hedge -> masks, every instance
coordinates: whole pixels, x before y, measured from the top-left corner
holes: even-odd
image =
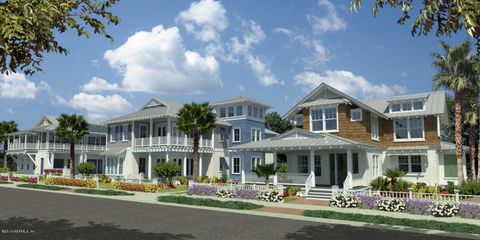
[[[204,198],[197,198],[181,196],[160,196],[156,199],[161,202],[172,203],[201,206],[213,207],[222,208],[233,209],[244,210],[248,210],[257,209],[265,206],[247,202],[239,201],[221,201],[212,199]]]
[[[397,218],[389,217],[378,215],[368,215],[353,213],[343,213],[334,211],[316,210],[306,210],[303,214],[304,216],[311,217],[342,220],[361,222],[371,223],[376,224],[382,224],[402,226],[425,229],[436,230],[440,230],[452,232],[458,232],[467,233],[480,234],[480,226],[471,224],[461,223],[450,223],[433,220],[424,220],[401,218]]]
[[[122,191],[108,190],[87,189],[86,189],[76,189],[73,191],[77,193],[88,194],[98,195],[117,196],[130,196],[135,194]]]
[[[18,187],[29,188],[37,189],[50,190],[57,191],[61,190],[65,190],[70,189],[65,187],[51,186],[44,185],[32,184],[19,184]]]

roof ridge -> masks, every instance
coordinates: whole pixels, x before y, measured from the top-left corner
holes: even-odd
[[[432,94],[442,92],[447,92],[443,90],[439,90],[437,91],[431,91],[423,92],[411,93],[399,95],[395,95],[389,96],[380,97],[370,98],[360,99],[360,101],[365,101],[382,100],[392,98],[398,97],[402,97],[407,96],[419,94]]]

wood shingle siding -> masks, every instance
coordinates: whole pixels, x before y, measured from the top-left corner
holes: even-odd
[[[371,137],[371,123],[370,112],[362,109],[362,121],[351,121],[351,109],[358,108],[355,106],[344,104],[339,104],[338,107],[338,117],[339,133],[332,133],[341,137],[364,143],[378,145],[380,141],[372,140]]]
[[[308,108],[304,108],[302,111],[303,117],[303,129],[309,131],[310,131],[310,110]]]
[[[393,120],[389,119],[390,120],[382,119],[380,121],[380,142],[382,146],[389,147],[400,147],[423,146],[429,146],[440,147],[440,138],[437,133],[437,116],[425,116],[424,119],[424,136],[425,140],[423,141],[396,142],[394,142],[394,133]]]

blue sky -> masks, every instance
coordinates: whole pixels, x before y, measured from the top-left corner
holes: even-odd
[[[318,84],[325,82],[360,99],[416,92],[431,91],[433,70],[431,66],[431,52],[440,51],[437,37],[433,35],[413,38],[410,33],[410,22],[404,26],[395,24],[400,12],[396,9],[385,9],[375,19],[371,14],[371,7],[368,3],[357,13],[350,13],[348,1],[320,0],[244,1],[170,1],[141,0],[137,1],[122,1],[111,10],[121,18],[119,26],[108,26],[108,32],[116,39],[113,43],[99,36],[93,36],[89,39],[79,38],[72,31],[58,36],[59,42],[70,51],[70,55],[47,54],[42,65],[44,71],[33,76],[25,76],[21,73],[0,77],[0,120],[16,120],[22,129],[32,126],[45,114],[76,113],[84,114],[90,121],[100,121],[138,109],[152,95],[181,102],[202,101],[213,102],[240,95],[247,96],[274,106],[273,110],[282,114]],[[445,40],[453,45],[468,38],[463,31]]]

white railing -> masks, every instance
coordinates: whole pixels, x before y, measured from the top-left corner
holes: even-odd
[[[312,185],[314,185],[313,183],[315,176],[313,172],[308,176],[308,177],[306,181],[305,182],[305,196],[308,196],[308,194],[311,188],[315,186]]]
[[[345,190],[349,190],[353,188],[353,181],[351,173],[349,172],[343,183],[343,189]]]
[[[217,184],[197,183],[193,183],[192,187],[193,186],[197,185],[198,186],[209,186],[213,187],[217,190],[215,191],[226,190],[237,190],[241,189],[250,190],[256,190],[263,191],[267,190],[266,186],[265,185],[249,184]],[[283,191],[283,186],[279,185],[274,185],[270,184],[268,188],[268,190],[278,190],[282,189]]]
[[[193,146],[193,138],[187,138],[180,136],[174,136],[170,138],[170,145],[181,146]],[[152,146],[167,145],[168,145],[167,137],[153,137],[152,140]],[[150,139],[148,138],[136,138],[135,141],[135,145],[138,146],[150,146]],[[212,140],[210,139],[201,139],[199,143],[200,148],[201,147],[212,147]]]
[[[11,150],[20,150],[43,149],[47,149],[47,144],[45,143],[14,143],[8,145],[8,149]],[[99,151],[103,151],[105,150],[105,146],[101,145],[95,145],[79,144],[75,144],[75,150],[80,150]],[[68,143],[49,143],[48,149],[59,150],[69,150],[70,148],[70,144]]]
[[[149,138],[136,138],[135,141],[135,145],[138,146],[148,146],[150,145],[150,141]]]
[[[166,145],[167,143],[167,137],[159,136],[161,137],[153,137],[152,140],[152,145],[155,146],[162,145]]]
[[[387,198],[392,198],[408,200],[417,200],[437,202],[459,202],[473,204],[480,204],[475,201],[469,201],[469,199],[476,198],[477,200],[480,196],[470,195],[465,195],[459,194],[457,189],[454,194],[446,193],[422,193],[414,192],[410,190],[407,192],[383,191],[361,190],[350,190],[349,193],[359,196],[367,196]]]
[[[278,183],[291,184],[304,185],[306,180],[309,176],[311,174],[307,173],[278,173],[277,175]]]

